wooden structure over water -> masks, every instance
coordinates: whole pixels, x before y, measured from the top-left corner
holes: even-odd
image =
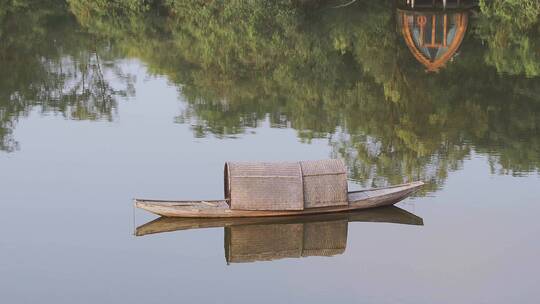
[[[138,199],[134,200],[135,206],[161,216],[178,217],[211,218],[290,216],[339,212],[379,207],[392,205],[406,198],[421,188],[424,183],[420,181],[387,187],[348,192],[346,168],[342,160],[334,159],[325,160],[292,162],[226,162],[224,172],[224,184],[225,200],[173,201]]]

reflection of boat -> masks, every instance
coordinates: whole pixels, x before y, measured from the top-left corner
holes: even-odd
[[[379,222],[414,225],[423,225],[423,220],[419,217],[400,208],[393,206],[361,211],[352,211],[348,212],[293,216],[270,217],[248,218],[183,218],[161,217],[140,226],[135,230],[135,235],[140,236],[151,234],[184,230],[208,228],[227,227],[233,226],[250,225],[302,223],[340,219],[345,219],[349,222]]]
[[[159,215],[173,217],[199,217],[206,218],[287,216],[339,212],[385,206],[394,204],[412,194],[422,186],[423,182],[416,182],[383,188],[348,192],[347,185],[346,168],[341,160],[325,160],[319,161],[280,163],[225,163],[225,199],[208,201],[171,201],[136,199],[135,206]]]
[[[415,225],[423,225],[423,220],[417,216],[397,207],[392,206],[372,210],[312,215],[298,216],[252,218],[209,218],[205,219],[183,218],[171,218],[163,217],[140,226],[136,229],[135,234],[139,236],[158,233],[192,229],[224,227],[225,231],[225,256],[228,263],[234,263],[260,261],[311,256],[329,256],[341,254],[345,251],[347,240],[348,222],[382,222]]]
[[[434,72],[445,66],[448,61],[454,57],[462,42],[468,26],[468,10],[475,6],[475,1],[435,1],[431,0],[427,1],[418,1],[407,1],[399,7],[398,12],[401,31],[407,45],[414,57],[422,64],[426,67],[427,71]]]

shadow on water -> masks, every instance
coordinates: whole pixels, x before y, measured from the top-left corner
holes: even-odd
[[[224,227],[225,256],[227,263],[238,263],[275,260],[285,258],[297,258],[311,256],[331,256],[344,253],[346,247],[349,222],[375,222],[414,225],[423,225],[423,219],[396,206],[362,211],[315,215],[257,218],[202,219],[188,218],[172,218],[162,217],[137,227],[135,231],[135,236],[142,236],[168,232],[207,228],[215,228]]]

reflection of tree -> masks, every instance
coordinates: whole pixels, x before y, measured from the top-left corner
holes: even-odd
[[[48,62],[45,66],[48,74],[47,83],[42,84],[39,91],[36,96],[36,104],[40,104],[43,111],[55,111],[60,112],[69,119],[84,120],[112,120],[114,110],[116,106],[115,95],[125,96],[128,92],[124,90],[115,90],[104,78],[104,74],[100,57],[97,53],[83,53],[78,55],[76,61],[71,58],[62,58],[57,62]]]
[[[538,170],[540,145],[537,138],[540,119],[539,80],[520,77],[500,77],[492,67],[483,63],[486,55],[478,36],[465,37],[462,54],[437,75],[427,75],[410,54],[396,28],[396,13],[393,1],[363,1],[343,9],[327,9],[323,1],[307,8],[302,2],[228,1],[153,2],[144,8],[124,10],[124,15],[103,13],[103,8],[83,11],[90,16],[103,16],[86,23],[92,32],[103,35],[115,41],[118,48],[143,60],[152,72],[166,75],[178,85],[187,102],[187,110],[178,117],[178,121],[192,124],[196,136],[233,136],[257,125],[268,117],[274,127],[293,127],[305,142],[317,137],[328,138],[335,154],[346,159],[351,169],[351,177],[359,181],[376,185],[400,182],[404,179],[426,179],[435,188],[445,180],[449,170],[457,170],[473,150],[490,155],[494,169],[504,173],[518,173]],[[483,8],[474,33],[484,33],[490,17]],[[492,52],[498,45],[489,45],[488,52]],[[106,30],[112,21],[116,30]],[[157,22],[155,15],[163,16]]]
[[[490,17],[494,19],[483,6],[479,18],[471,21],[474,32],[464,38],[461,54],[436,75],[427,75],[410,54],[396,25],[396,8],[393,1],[360,1],[343,9],[329,9],[329,2],[283,1],[146,1],[101,2],[70,0],[70,8],[89,34],[68,35],[61,46],[48,46],[48,53],[27,47],[21,49],[32,56],[21,57],[37,63],[36,58],[46,58],[25,74],[11,66],[18,76],[27,74],[28,78],[14,83],[22,84],[2,91],[10,92],[9,100],[18,94],[23,97],[8,105],[14,109],[3,113],[24,113],[32,105],[41,105],[46,111],[57,111],[76,119],[111,119],[115,107],[114,96],[129,93],[115,90],[104,81],[103,57],[119,54],[138,58],[145,62],[150,72],[165,75],[178,86],[187,102],[187,110],[178,117],[178,122],[189,122],[197,136],[215,135],[219,137],[235,136],[269,118],[272,126],[295,128],[301,140],[308,141],[314,138],[327,138],[336,156],[343,157],[349,164],[351,177],[366,184],[398,183],[405,179],[422,179],[431,181],[432,190],[443,183],[449,171],[458,169],[473,150],[490,156],[494,172],[509,173],[536,171],[540,168],[538,130],[540,126],[540,84],[538,79],[526,79],[518,74],[534,75],[521,68],[513,72],[516,76],[502,78],[496,73],[505,69],[486,59],[502,45],[488,43],[487,51],[481,42],[490,35]],[[64,17],[62,24],[69,24],[69,18]],[[40,41],[51,41],[49,37],[42,37]]]
[[[77,25],[67,11],[65,5],[58,1],[39,2],[19,1],[17,3],[3,7],[4,13],[0,12],[0,37],[3,42],[0,46],[0,65],[2,69],[0,76],[0,150],[9,151],[16,149],[17,145],[12,136],[12,131],[18,118],[26,115],[35,108],[43,112],[53,112],[60,113],[68,118],[81,120],[112,119],[116,103],[114,96],[132,94],[131,80],[115,67],[111,69],[110,64],[103,62],[100,53],[108,54],[109,50],[101,43],[79,30]],[[127,84],[127,89],[121,90],[114,89],[104,78],[104,73],[113,72]],[[97,51],[87,51],[90,49],[100,49]]]
[[[531,77],[540,75],[540,24],[540,1],[536,0],[481,0],[481,13],[477,30],[480,37],[487,42],[489,50],[486,55],[486,62],[491,65],[495,66],[499,72],[515,75],[519,75],[524,74]]]

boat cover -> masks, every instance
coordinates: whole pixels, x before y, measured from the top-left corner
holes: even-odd
[[[348,196],[346,168],[342,160],[331,159],[325,160],[294,162],[226,162],[225,167],[225,197],[232,210],[301,210],[308,208],[348,205]]]

